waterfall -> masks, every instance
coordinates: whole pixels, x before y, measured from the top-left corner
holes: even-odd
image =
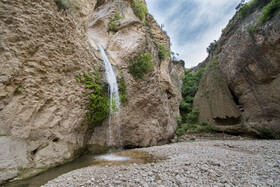
[[[122,146],[121,135],[121,130],[119,116],[120,101],[119,96],[118,86],[116,77],[111,64],[102,46],[98,43],[97,43],[103,62],[105,66],[105,73],[109,87],[108,92],[110,96],[110,113],[108,122],[109,124],[108,132],[109,136],[109,140],[108,145],[111,146],[116,146],[116,143],[119,143],[118,147],[120,148],[124,147]],[[113,113],[116,119],[117,128],[115,133],[113,133],[117,136],[114,138],[113,134],[112,119]],[[114,140],[117,139],[117,142]]]

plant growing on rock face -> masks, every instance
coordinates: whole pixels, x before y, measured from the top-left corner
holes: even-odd
[[[55,2],[59,10],[66,10],[70,8],[69,2],[68,2],[64,0],[56,0]]]
[[[169,53],[169,50],[167,45],[165,44],[161,44],[157,47],[159,47],[158,55],[160,60],[164,60],[168,57]]]
[[[117,27],[120,26],[120,22],[119,21],[120,19],[124,19],[125,18],[121,16],[119,12],[117,12],[115,13],[113,18],[110,18],[109,22],[108,23],[108,29],[106,30],[110,31],[117,32]]]
[[[211,42],[209,46],[206,48],[208,49],[206,49],[209,54],[213,52],[216,48],[218,45],[218,41],[214,40],[214,42]]]
[[[265,6],[265,5],[269,3],[269,1],[267,0],[254,0],[250,1],[242,5],[238,12],[239,17],[244,20],[246,18],[256,10],[261,8]],[[280,0],[275,0],[278,1]]]
[[[121,78],[118,85],[119,85],[119,89],[120,99],[121,103],[126,104],[128,103],[127,96],[127,87],[125,81],[123,77],[121,77]]]
[[[262,9],[262,14],[260,18],[260,22],[262,23],[266,23],[265,22],[270,20],[273,16],[280,12],[280,1],[278,0],[272,0],[269,4]]]
[[[144,21],[145,17],[148,12],[148,10],[145,4],[143,4],[141,0],[134,0],[132,4],[132,8],[136,16],[142,21]]]
[[[251,23],[248,27],[248,32],[252,37],[254,33],[258,31],[258,27],[256,25],[252,24]]]
[[[18,87],[16,90],[17,93],[23,93],[23,88],[22,87]]]
[[[146,54],[141,54],[135,59],[131,61],[129,68],[129,73],[132,74],[135,79],[139,79],[143,78],[144,75],[150,71],[151,71],[154,64],[152,63],[153,57],[150,53],[144,53]]]
[[[84,73],[79,75],[76,79],[77,81],[85,84],[85,88],[88,90],[85,95],[89,100],[87,107],[88,111],[84,119],[83,124],[86,123],[90,125],[91,124],[101,122],[107,118],[109,116],[110,112],[110,100],[107,91],[101,81],[101,77],[98,71],[96,71],[93,75]]]

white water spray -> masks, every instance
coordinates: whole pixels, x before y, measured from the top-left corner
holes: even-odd
[[[116,118],[116,125],[117,123],[116,133],[115,133],[117,137],[116,137],[119,144],[118,146],[121,148],[122,148],[121,133],[119,118],[119,113],[120,103],[118,87],[117,80],[111,64],[103,48],[100,44],[97,43],[99,50],[103,60],[103,62],[105,66],[105,73],[109,86],[108,93],[109,91],[110,99],[110,109],[108,135],[109,133],[109,141],[108,145],[111,146],[115,146],[116,142],[113,140],[115,139],[113,136],[111,120],[113,113]]]

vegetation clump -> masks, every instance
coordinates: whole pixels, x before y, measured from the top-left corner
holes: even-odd
[[[250,1],[242,5],[238,12],[238,15],[244,20],[246,18],[255,11],[255,10],[260,9],[266,5],[267,3],[268,5],[268,0],[254,0]],[[275,0],[277,1],[279,0]]]
[[[18,87],[16,90],[17,93],[23,93],[23,88],[22,87]]]
[[[167,45],[165,44],[159,44],[158,48],[159,47],[158,55],[160,60],[164,60],[168,57],[169,53],[169,50]]]
[[[105,85],[103,85],[101,81],[101,77],[98,71],[97,71],[93,74],[88,74],[84,72],[77,77],[76,79],[77,81],[85,84],[85,87],[88,91],[84,94],[89,100],[87,107],[88,111],[84,119],[83,124],[86,123],[90,125],[94,123],[102,122],[104,120],[109,116],[110,112],[110,99],[107,92],[107,89],[105,89]]]
[[[183,98],[180,105],[180,112],[184,122],[185,121],[187,120],[187,114],[191,112],[193,109],[193,103],[194,97],[198,89],[199,83],[205,70],[204,68],[195,73],[192,73],[191,70],[187,71],[184,76],[183,79],[182,96]]]
[[[144,21],[145,17],[148,12],[147,6],[144,4],[143,4],[141,0],[134,0],[132,4],[132,8],[136,16],[142,21]]]
[[[110,18],[109,22],[108,23],[108,29],[106,30],[110,31],[117,32],[117,27],[120,26],[120,22],[119,21],[120,19],[124,19],[125,18],[121,16],[119,12],[117,12],[115,13],[113,18]]]
[[[210,45],[206,48],[208,49],[206,49],[209,54],[213,52],[217,47],[219,42],[215,40],[214,41],[210,43]]]
[[[280,12],[280,1],[278,0],[272,0],[269,4],[262,9],[262,14],[260,18],[260,22],[263,23],[267,22],[268,21],[274,16],[278,13]]]
[[[270,129],[264,128],[258,128],[256,130],[259,132],[259,136],[257,136],[261,139],[279,139],[280,137],[280,132],[274,131]]]
[[[146,54],[141,54],[135,59],[131,61],[129,68],[129,73],[131,73],[135,79],[142,79],[145,74],[151,71],[154,64],[152,63],[153,57],[150,53],[144,53]]]
[[[119,81],[119,87],[120,101],[121,103],[126,104],[128,103],[127,96],[127,87],[125,81],[123,77],[121,77],[121,79]]]
[[[69,2],[68,2],[65,0],[56,0],[55,2],[57,6],[59,11],[61,10],[65,10],[64,11],[70,8]]]

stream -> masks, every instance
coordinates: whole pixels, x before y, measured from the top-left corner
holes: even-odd
[[[58,167],[52,168],[36,176],[22,180],[14,181],[1,185],[4,187],[38,187],[45,184],[49,181],[61,175],[71,171],[85,167],[94,166],[107,166],[122,165],[136,163],[148,163],[155,162],[159,160],[145,152],[134,150],[126,150],[118,152],[102,155],[84,155],[71,162]]]

